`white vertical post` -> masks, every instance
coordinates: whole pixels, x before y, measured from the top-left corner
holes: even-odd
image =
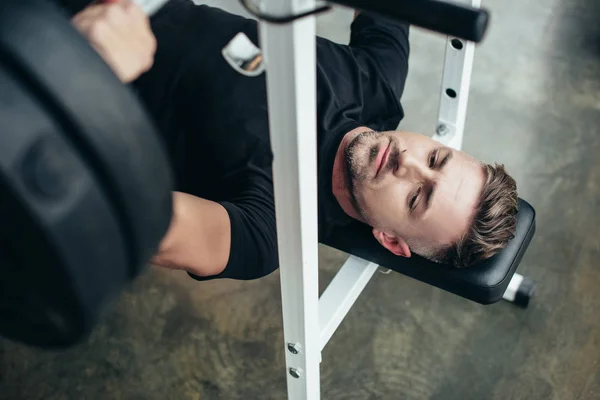
[[[288,391],[288,400],[318,400],[320,396],[320,335],[318,311],[318,260],[316,118],[316,27],[315,18],[310,16],[282,26],[260,22],[261,46],[264,52],[267,72],[267,89],[269,108],[269,123],[274,159],[273,170],[278,239]],[[313,8],[315,0],[263,0],[261,11],[271,15],[283,15],[296,14]]]
[[[464,127],[465,123],[475,47],[474,43],[448,36],[447,41],[443,73],[438,120],[438,124],[436,128],[436,133],[433,138],[448,146],[458,150],[462,149]],[[462,0],[462,2],[468,3],[475,7],[480,7],[481,0]]]

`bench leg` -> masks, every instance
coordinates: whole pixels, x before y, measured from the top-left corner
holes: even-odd
[[[280,270],[285,352],[288,400],[320,400],[320,342],[318,290],[317,168],[316,137],[316,28],[315,17],[311,16],[285,25],[277,25],[260,22],[261,45],[265,56],[271,142],[274,155],[273,169]],[[273,15],[296,14],[314,7],[314,0],[264,0],[262,12]]]
[[[377,264],[361,259],[355,256],[350,256],[323,293],[319,300],[319,313],[321,336],[320,335],[321,350],[323,349],[337,329],[355,302],[374,274],[379,268]]]
[[[522,276],[522,275],[515,273],[512,278],[503,296],[503,299],[523,308],[527,308],[531,299],[535,292],[535,282],[531,278]]]

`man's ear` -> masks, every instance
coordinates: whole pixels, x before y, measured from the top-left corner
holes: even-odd
[[[408,245],[404,239],[373,228],[372,232],[374,236],[378,241],[381,245],[396,255],[408,258],[412,257],[410,249]]]

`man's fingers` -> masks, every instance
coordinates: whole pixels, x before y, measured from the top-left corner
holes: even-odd
[[[146,13],[142,7],[138,4],[134,2],[128,6],[129,12],[139,15],[140,18],[143,22],[148,28],[148,29],[152,29],[151,28],[150,16],[146,14]]]
[[[130,22],[125,9],[122,4],[118,3],[113,3],[111,4],[105,4],[104,9],[103,20],[105,20],[115,29],[122,32],[127,28],[127,26]]]
[[[123,82],[129,82],[150,69],[153,64],[157,45],[155,36],[152,32],[148,17],[137,3],[129,0],[108,1],[104,0],[88,7],[72,19],[73,24],[84,34],[92,46],[104,59]]]
[[[86,14],[81,16],[78,22],[83,31],[88,33],[89,39],[93,41],[115,39],[113,46],[117,45],[119,48],[129,42],[129,51],[135,53],[153,53],[153,40],[154,38],[149,25],[146,21],[147,18],[143,11],[136,3],[125,0],[120,0],[110,3],[106,2],[92,6]],[[112,32],[108,33],[109,28]]]
[[[125,5],[125,10],[139,25],[139,29],[136,29],[137,37],[144,55],[148,60],[150,66],[152,66],[157,46],[156,38],[151,29],[150,20],[140,5],[132,1]]]
[[[140,6],[133,1],[127,0],[118,0],[116,3],[109,5],[106,11],[106,18],[117,31],[123,35],[123,39],[135,44],[138,51],[154,53],[154,43],[155,39],[151,29],[149,19]]]
[[[105,5],[101,4],[94,4],[87,7],[81,11],[72,18],[72,22],[79,27],[79,24],[85,22],[83,21],[92,20],[98,17],[103,11]]]

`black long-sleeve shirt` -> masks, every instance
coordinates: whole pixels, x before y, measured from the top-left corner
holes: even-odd
[[[207,6],[197,6],[187,0],[173,0],[153,18],[152,27],[159,44],[153,68],[133,84],[160,127],[174,167],[178,190],[220,203],[227,210],[231,223],[231,249],[227,267],[219,278],[252,279],[261,277],[275,270],[278,266],[272,171],[272,159],[268,122],[265,74],[255,77],[246,77],[235,71],[223,58],[221,51],[238,32],[244,32],[255,44],[259,44],[256,22]],[[335,227],[346,224],[350,219],[343,211],[332,194],[331,179],[335,154],[344,135],[358,126],[367,126],[375,130],[395,130],[404,114],[400,103],[408,68],[409,45],[408,25],[361,13],[352,24],[350,45],[342,45],[317,37],[317,106],[319,205],[319,234],[322,239]],[[61,0],[73,13],[84,7],[89,0]]]

